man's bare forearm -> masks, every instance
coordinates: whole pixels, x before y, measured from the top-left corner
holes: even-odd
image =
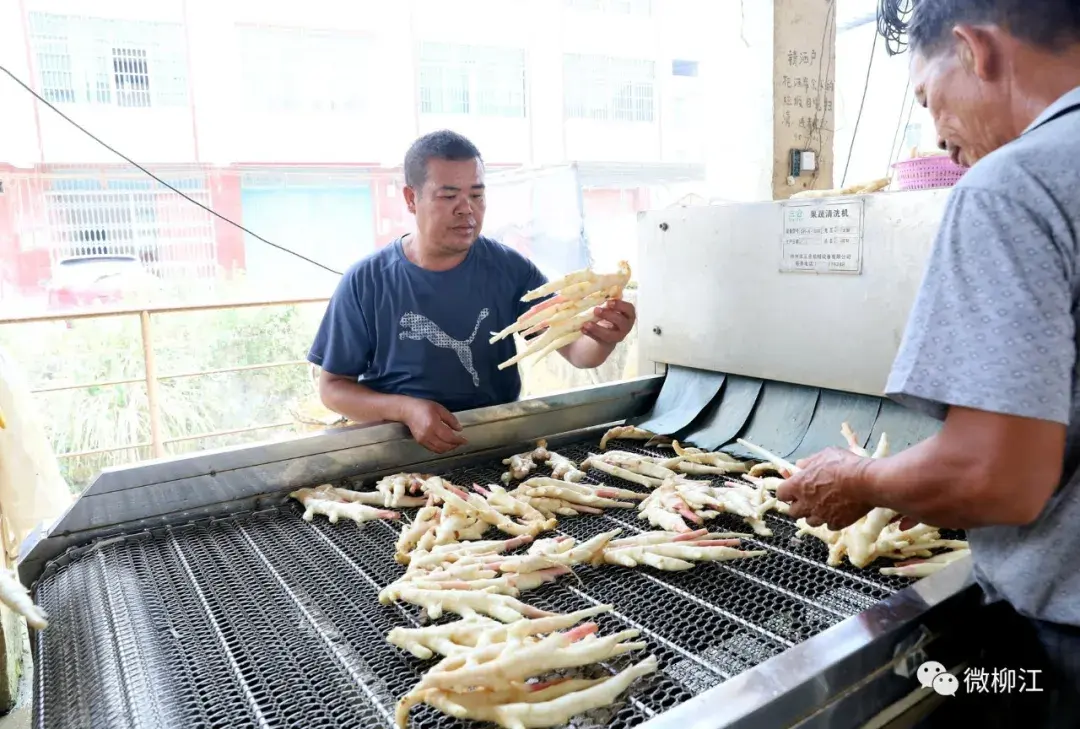
[[[865,491],[860,499],[942,527],[969,528],[991,525],[1024,525],[1036,520],[1059,482],[1064,448],[1064,427],[1056,424],[953,408],[941,431],[929,439],[892,457],[865,462],[860,480]]]
[[[404,396],[379,393],[355,381],[344,378],[322,378],[320,382],[320,398],[326,407],[357,423],[369,423],[386,421],[403,422],[403,406],[408,398]]]
[[[951,456],[939,441],[940,436],[935,436],[896,455],[887,458],[866,461],[862,481],[865,492],[861,495],[867,503],[894,510],[925,523],[947,528],[965,529],[997,522],[1001,524],[1001,514],[994,514],[993,504],[979,499],[983,477],[977,464],[967,458]]]
[[[559,350],[560,354],[574,367],[580,369],[591,369],[599,367],[605,363],[617,345],[602,343],[588,337],[583,337]]]

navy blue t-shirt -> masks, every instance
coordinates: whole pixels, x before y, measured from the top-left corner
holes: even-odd
[[[454,412],[516,401],[520,394],[521,381],[517,366],[498,371],[497,365],[516,354],[512,336],[489,345],[490,334],[507,327],[536,302],[520,302],[524,293],[548,282],[539,269],[521,254],[491,239],[479,237],[461,264],[449,271],[428,271],[407,260],[400,239],[353,265],[342,277],[328,307],[307,358],[328,373],[355,378],[377,392],[410,396],[435,401]]]

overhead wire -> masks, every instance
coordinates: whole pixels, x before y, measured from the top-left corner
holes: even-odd
[[[910,127],[910,124],[914,109],[916,105],[916,100],[913,96],[910,100],[904,128],[905,130]]]
[[[842,178],[841,187],[845,187],[847,177],[860,123],[863,113],[872,73],[879,34],[875,32],[872,43],[863,92],[852,135],[848,153]]]
[[[909,77],[900,106],[900,111],[897,122],[892,143],[886,175],[888,175],[894,163],[899,159],[902,145],[902,139],[899,132],[902,128],[906,131],[910,125],[910,121],[915,103],[914,95],[908,103],[908,93],[911,84],[910,75]],[[905,105],[907,106],[906,113],[906,122],[905,119]]]
[[[871,54],[859,109],[854,127],[841,185],[845,186],[869,87],[879,36],[884,39],[886,51],[889,56],[899,55],[907,49],[907,25],[914,8],[915,0],[879,0],[877,12],[877,22],[871,49]],[[911,83],[910,75],[905,86],[900,107],[900,112],[889,155],[889,166],[886,172],[886,177],[899,154],[898,149],[900,129],[904,116],[904,109]],[[909,126],[914,103],[914,98],[907,110],[907,123]]]
[[[166,188],[215,217],[253,237],[259,241],[336,275],[341,276],[342,272],[321,263],[295,251],[268,240],[193,198],[108,144],[65,114],[50,102],[39,94],[29,85],[4,66],[0,64],[0,70],[35,98],[95,142],[130,164]]]
[[[831,71],[833,54],[828,54],[828,66],[826,66],[826,56],[824,52],[831,25],[835,27],[835,12],[836,0],[829,0],[829,5],[826,10],[826,21],[821,41],[821,47],[819,51],[819,73],[817,81],[817,97],[815,101],[815,113],[807,134],[807,141],[804,151],[808,151],[812,149],[814,134],[818,132],[819,144],[824,140],[820,133],[824,121],[819,121],[819,114],[824,113],[822,97]],[[815,179],[819,171],[815,170]],[[820,150],[816,150],[820,154]]]
[[[907,35],[908,22],[914,8],[915,0],[879,0],[877,14],[877,32],[884,38],[886,51],[890,57],[904,53],[908,48]]]

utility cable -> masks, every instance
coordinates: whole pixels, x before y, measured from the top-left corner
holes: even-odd
[[[157,182],[191,203],[226,223],[235,227],[259,241],[314,265],[331,273],[341,276],[343,273],[299,253],[270,241],[205,205],[159,177],[149,170],[105,142],[69,117],[4,66],[0,64],[0,70],[37,99],[69,123],[100,145],[138,169]]]
[[[907,33],[909,22],[916,0],[879,0],[877,14],[877,31],[885,40],[886,51],[890,57],[904,53],[908,48]]]
[[[842,188],[846,186],[846,181],[861,119],[865,105],[868,89],[870,85],[871,75],[875,56],[878,34],[875,33],[873,39],[862,96],[849,148],[849,152],[845,163],[845,167],[841,185]]]

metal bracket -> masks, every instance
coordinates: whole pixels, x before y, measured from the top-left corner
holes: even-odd
[[[924,625],[920,625],[917,630],[900,642],[894,649],[894,658],[896,658],[894,673],[904,678],[911,678],[916,675],[917,668],[929,658],[924,647],[937,637]]]

